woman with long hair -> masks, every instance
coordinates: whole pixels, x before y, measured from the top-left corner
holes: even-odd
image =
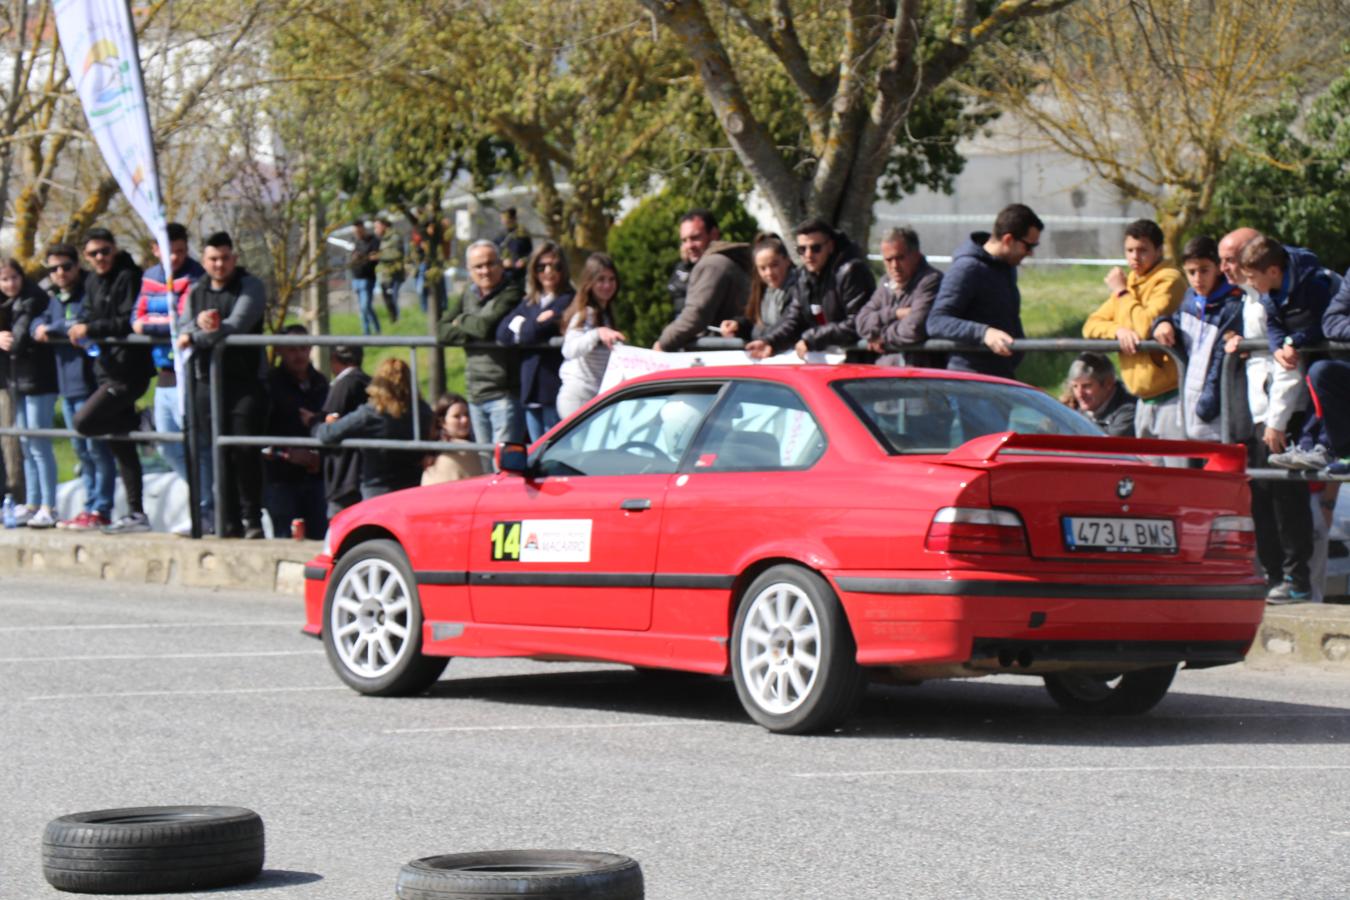
[[[368,402],[352,412],[340,417],[335,413],[329,415],[324,423],[316,427],[313,435],[324,444],[336,444],[349,437],[400,440],[421,439],[432,421],[431,409],[419,400],[419,416],[424,434],[415,435],[413,426],[411,376],[409,366],[400,359],[389,357],[380,362],[366,390]],[[374,449],[361,449],[362,462],[360,490],[363,500],[418,485],[421,479],[421,470],[413,451]]]
[[[722,322],[720,329],[724,337],[738,337],[747,342],[758,339],[781,319],[790,301],[791,293],[797,282],[800,270],[792,261],[786,245],[778,235],[773,233],[759,233],[752,244],[752,257],[754,268],[750,295],[744,316]]]
[[[468,401],[457,393],[448,393],[441,396],[433,408],[432,429],[432,439],[450,443],[472,443],[473,439]],[[421,482],[423,486],[445,483],[485,474],[482,453],[470,450],[447,450],[430,457],[423,472]]]
[[[557,349],[541,345],[558,335],[564,311],[572,301],[574,292],[570,279],[565,255],[555,242],[545,242],[532,253],[526,267],[526,295],[517,307],[503,318],[498,327],[496,337],[500,345],[525,347],[520,354],[520,399],[530,440],[535,441],[560,420],[556,404],[560,384],[559,371],[563,358]]]
[[[19,262],[12,258],[0,263],[0,388],[6,389],[12,384],[16,390],[15,423],[20,428],[52,428],[58,392],[57,372],[54,352],[49,345],[37,342],[32,336],[33,319],[44,312],[50,302],[50,296],[27,276]],[[16,510],[17,523],[33,528],[49,528],[56,524],[55,509],[57,498],[57,466],[51,438],[21,437],[21,443],[26,491],[26,504]]]
[[[613,259],[602,253],[594,253],[586,261],[575,297],[563,315],[566,325],[562,354],[564,361],[560,372],[561,384],[557,401],[558,414],[565,419],[597,394],[608,362],[610,351],[615,342],[626,340],[624,335],[614,328],[613,304],[621,286]]]

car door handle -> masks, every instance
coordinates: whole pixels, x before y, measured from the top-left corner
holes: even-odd
[[[621,509],[627,511],[644,511],[650,509],[652,504],[649,498],[633,498],[624,500],[620,505]]]

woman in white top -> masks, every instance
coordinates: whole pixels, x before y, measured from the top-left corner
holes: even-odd
[[[561,385],[557,399],[558,416],[566,418],[594,397],[598,392],[608,362],[610,349],[616,341],[623,341],[626,337],[613,327],[613,303],[619,291],[618,273],[613,260],[606,254],[594,253],[587,259],[574,300],[562,317],[567,322],[562,353],[564,361],[560,371]]]

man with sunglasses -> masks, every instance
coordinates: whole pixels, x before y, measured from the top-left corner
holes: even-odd
[[[1020,296],[1016,269],[1038,246],[1045,225],[1027,205],[1013,203],[999,212],[992,232],[973,232],[968,242],[954,253],[952,263],[944,277],[928,320],[928,337],[976,345],[982,344],[993,352],[954,352],[949,357],[948,368],[1012,378],[1023,354],[1013,352],[1014,340],[1025,337],[1020,317]]]
[[[796,228],[796,247],[804,272],[798,280],[782,318],[762,338],[745,345],[750,357],[762,359],[794,347],[798,356],[804,358],[806,353],[833,347],[852,348],[859,340],[855,324],[856,316],[876,289],[875,278],[862,251],[844,234],[820,219],[811,219]]]
[[[122,338],[132,333],[132,320],[144,273],[127,252],[119,251],[112,233],[104,228],[92,228],[85,236],[83,252],[93,271],[87,278],[82,318],[66,330],[72,343],[95,342],[105,338]],[[134,431],[140,420],[134,404],[145,391],[155,371],[149,346],[100,345],[95,363],[96,389],[75,415],[71,425],[84,437]],[[142,470],[135,442],[111,441],[110,445],[124,486],[129,513],[101,530],[107,533],[133,533],[151,530],[142,505]]]
[[[79,264],[79,252],[73,245],[61,243],[50,246],[46,254],[48,279],[42,284],[54,301],[34,320],[33,338],[43,344],[65,336],[69,327],[84,317],[86,274]],[[85,499],[83,511],[56,524],[58,529],[91,530],[110,525],[117,473],[115,459],[107,441],[77,438],[71,441],[79,461]],[[70,423],[97,388],[93,359],[82,348],[66,342],[52,344],[56,360],[58,385],[65,421]]]

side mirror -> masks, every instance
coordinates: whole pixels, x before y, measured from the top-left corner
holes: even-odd
[[[494,466],[498,472],[523,475],[528,467],[528,454],[526,444],[503,442],[496,445],[494,449]]]

